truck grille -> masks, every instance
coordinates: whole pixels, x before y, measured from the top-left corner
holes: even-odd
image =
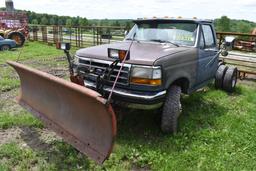
[[[92,76],[95,74],[97,75],[100,70],[100,74],[101,73],[105,72],[106,68],[110,66],[112,62],[110,61],[99,60],[95,59],[85,58],[79,58],[79,65],[82,66],[84,66],[88,71],[88,69],[93,72],[86,78],[91,80],[89,81],[95,81],[96,77],[97,76]],[[122,85],[128,85],[129,83],[130,69],[131,65],[129,64],[124,64],[123,68],[117,81],[117,84]],[[121,65],[122,64],[118,64],[114,69],[111,75],[110,74],[110,79],[109,83],[113,83],[115,80]]]

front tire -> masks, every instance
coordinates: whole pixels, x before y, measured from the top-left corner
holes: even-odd
[[[8,45],[2,45],[1,48],[2,51],[6,51],[10,50],[10,46]]]
[[[168,90],[168,91],[165,103],[163,109],[161,121],[161,128],[162,132],[170,134],[174,134],[177,132],[178,124],[178,118],[181,112],[181,105],[180,101],[181,93],[181,87],[174,85],[172,85]]]
[[[25,39],[25,36],[20,32],[12,32],[10,33],[9,33],[7,37],[9,38],[7,39],[11,39],[15,41],[17,45],[17,47],[22,47],[24,45],[26,37]]]

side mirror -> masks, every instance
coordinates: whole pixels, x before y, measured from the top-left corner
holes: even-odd
[[[129,31],[125,30],[124,35],[127,36],[128,32]]]
[[[71,47],[70,43],[69,43],[60,42],[56,43],[56,48],[59,49],[67,51],[71,49]]]

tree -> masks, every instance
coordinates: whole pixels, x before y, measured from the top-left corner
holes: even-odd
[[[48,19],[46,17],[42,17],[44,18],[41,18],[41,20],[40,24],[44,25],[48,25]]]
[[[120,25],[119,21],[117,19],[114,24],[114,26],[115,26],[119,27]]]
[[[55,19],[53,18],[51,18],[50,21],[50,25],[55,25],[56,23]]]
[[[237,27],[238,27],[239,32],[244,33],[250,33],[251,31],[251,26],[250,25],[243,22],[239,22]]]
[[[66,25],[67,27],[71,27],[73,24],[73,22],[71,18],[68,18],[66,21]]]
[[[62,19],[60,18],[59,17],[57,24],[60,25],[64,25],[64,23]]]
[[[39,23],[37,19],[33,19],[31,23],[34,24],[38,24]]]
[[[222,31],[226,32],[230,31],[230,19],[226,16],[222,16],[217,22],[217,27],[218,25],[217,29],[218,31]]]
[[[125,24],[125,29],[127,30],[131,29],[131,22],[129,21],[128,20]]]

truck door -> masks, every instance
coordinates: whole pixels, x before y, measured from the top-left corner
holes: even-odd
[[[216,56],[218,52],[218,49],[216,45],[216,38],[215,33],[213,30],[212,25],[206,24],[201,25],[201,26],[199,38],[199,46],[200,46],[198,54],[199,54],[198,57],[197,76],[197,83],[199,84],[214,78],[218,65],[218,57]]]

